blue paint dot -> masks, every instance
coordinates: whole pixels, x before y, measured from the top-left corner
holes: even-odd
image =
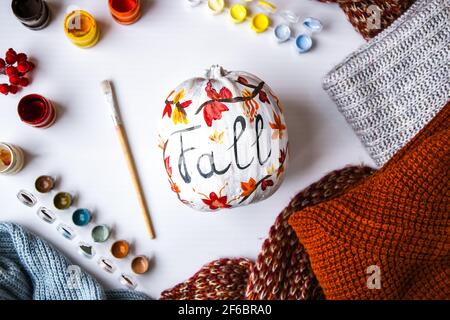
[[[276,27],[274,31],[275,35],[275,36],[279,42],[283,42],[288,41],[291,35],[291,30],[289,26],[284,24],[283,24],[276,26]]]
[[[75,225],[80,226],[86,226],[91,220],[92,216],[89,210],[85,209],[78,209],[73,213],[72,218],[72,220]]]

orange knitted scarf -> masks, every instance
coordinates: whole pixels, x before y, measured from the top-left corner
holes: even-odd
[[[289,220],[300,241],[305,247],[310,257],[312,268],[327,299],[450,299],[450,196],[449,179],[450,157],[450,104],[448,103],[435,118],[381,169],[340,196],[296,213]]]

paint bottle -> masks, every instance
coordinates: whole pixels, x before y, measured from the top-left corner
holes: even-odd
[[[46,2],[42,0],[13,0],[11,4],[12,10],[17,19],[26,27],[32,30],[40,30],[44,28],[49,24],[50,18],[50,11]]]
[[[24,164],[24,154],[22,150],[18,147],[14,145],[0,142],[0,174],[15,174],[19,172],[23,168]]]
[[[251,21],[251,27],[256,33],[260,33],[264,32],[269,28],[270,24],[270,19],[266,14],[260,13],[254,16]]]
[[[64,30],[67,36],[72,42],[72,43],[81,48],[89,48],[95,45],[99,41],[100,37],[100,30],[98,25],[94,17],[87,12],[82,10],[71,11],[65,18],[64,25]]]
[[[38,128],[49,128],[56,120],[56,110],[53,104],[48,100],[42,96],[37,94],[31,94],[25,96],[19,101],[18,108],[18,113],[21,120],[25,123],[33,127]]]
[[[111,14],[115,21],[121,24],[125,25],[129,25],[134,23],[140,19],[141,13],[141,7],[140,0],[109,0],[109,7]]]

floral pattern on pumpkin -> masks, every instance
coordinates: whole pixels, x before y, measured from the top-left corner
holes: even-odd
[[[251,124],[253,123],[258,113],[259,107],[260,107],[258,102],[252,97],[252,93],[249,90],[245,89],[242,92],[242,96],[248,99],[242,103],[243,112],[244,114],[249,120]]]
[[[228,196],[222,194],[224,189],[226,185],[222,187],[218,194],[215,192],[210,192],[209,196],[202,193],[198,193],[202,198],[202,202],[208,206],[210,210],[216,210],[220,209],[231,208],[232,207],[231,202],[235,200],[228,201]],[[196,192],[194,188],[194,192]]]
[[[184,98],[185,90],[184,88],[177,93],[175,95],[172,101],[169,100],[171,96],[176,92],[174,91],[171,92],[165,101],[166,105],[163,111],[163,119],[166,114],[172,120],[175,125],[179,123],[182,124],[188,124],[187,114],[184,109],[188,107],[192,104],[192,100],[188,100],[183,102],[180,101]],[[171,108],[174,106],[174,109]]]
[[[284,130],[286,130],[286,128],[285,124],[282,123],[281,119],[282,118],[273,111],[274,122],[272,123],[271,121],[269,124],[272,130],[273,130],[272,139],[282,139],[284,135]]]

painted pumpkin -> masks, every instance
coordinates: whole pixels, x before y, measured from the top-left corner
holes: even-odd
[[[263,200],[273,194],[282,182],[288,158],[288,136],[280,102],[278,98],[264,82],[252,74],[241,72],[228,72],[218,66],[212,66],[204,78],[195,78],[185,81],[169,94],[166,100],[159,128],[159,139],[165,168],[171,188],[181,202],[197,210],[210,211],[241,206]]]

